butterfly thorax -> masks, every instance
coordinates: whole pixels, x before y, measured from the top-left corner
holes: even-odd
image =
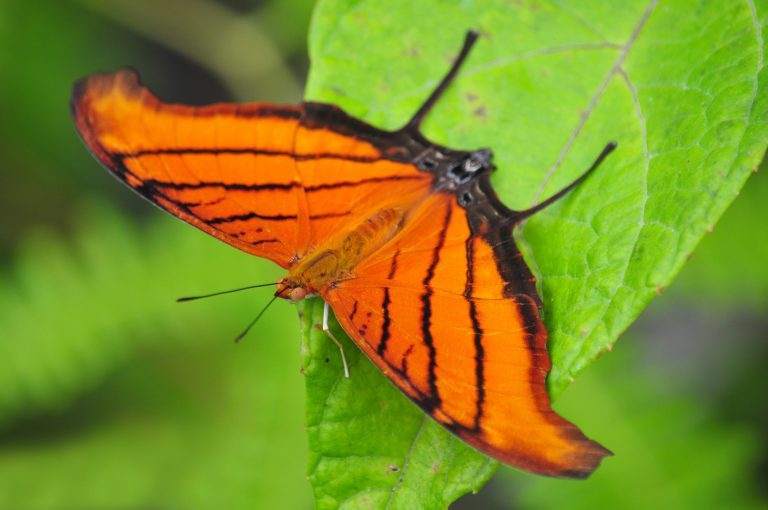
[[[404,212],[399,208],[383,208],[373,214],[345,234],[333,238],[327,243],[314,249],[304,256],[278,284],[276,295],[298,301],[309,295],[319,294],[322,289],[334,283],[351,277],[355,266],[380,248],[394,237],[401,228]]]

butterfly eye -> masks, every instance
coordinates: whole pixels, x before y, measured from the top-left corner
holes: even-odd
[[[307,293],[306,289],[305,289],[301,287],[297,287],[293,289],[290,292],[289,296],[291,300],[297,302],[302,300],[306,297]]]
[[[465,192],[460,195],[459,200],[460,205],[465,206],[466,206],[470,205],[473,201],[473,199],[470,193],[471,192]]]

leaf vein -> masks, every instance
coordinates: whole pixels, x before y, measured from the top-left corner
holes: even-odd
[[[631,94],[641,129],[644,166],[643,171],[643,194],[640,206],[640,215],[635,238],[632,243],[632,248],[627,258],[624,267],[615,287],[610,293],[610,300],[604,305],[599,317],[593,324],[602,323],[615,301],[619,291],[622,287],[626,287],[625,280],[635,254],[639,245],[641,234],[646,225],[645,218],[648,195],[648,178],[650,163],[648,144],[648,136],[646,119],[643,113],[636,88],[627,74],[623,69],[619,69],[619,73]],[[583,359],[588,343],[585,339],[577,355],[568,365],[567,372],[570,376],[574,360]],[[593,326],[590,336],[595,331]]]
[[[630,51],[658,2],[658,0],[651,0],[643,14],[638,22],[635,26],[630,36],[613,65],[599,86],[597,91],[591,99],[587,107],[582,114],[579,121],[566,142],[553,165],[548,171],[533,200],[532,206],[536,205],[555,172],[561,167],[564,160],[570,151],[576,139],[582,131],[584,126],[590,117],[598,103],[603,96],[609,84],[616,75],[621,72],[622,67]]]
[[[404,461],[400,476],[397,482],[390,491],[390,495],[384,510],[389,510],[394,500],[396,492],[402,485],[404,481],[406,473],[418,442],[429,419],[427,415],[424,415],[422,422],[415,436]]]
[[[597,104],[602,97],[608,85],[615,75],[620,72],[622,66],[639,35],[657,5],[658,0],[651,0],[634,28],[616,61],[598,88],[571,134],[553,165],[548,171],[533,200],[531,206],[536,206],[542,194],[555,172],[559,169]],[[529,246],[526,251],[531,255],[527,258],[532,269],[539,277],[537,281],[541,282],[539,267]],[[527,220],[523,220],[516,228],[521,246],[527,246],[522,230]],[[537,289],[541,299],[545,300],[543,285],[537,284]]]

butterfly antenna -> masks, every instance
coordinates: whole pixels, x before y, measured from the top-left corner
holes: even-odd
[[[561,198],[581,183],[595,170],[599,167],[602,162],[617,146],[616,141],[610,141],[604,148],[600,154],[587,171],[566,187],[546,200],[528,209],[521,211],[515,211],[516,215],[515,218],[516,221],[526,218],[547,207]]]
[[[424,118],[450,84],[455,77],[459,69],[465,60],[478,37],[479,33],[473,30],[467,32],[464,44],[458,57],[457,57],[449,71],[429,97],[403,129],[408,130],[418,131],[420,125]]]
[[[268,283],[264,284],[253,285],[235,289],[217,292],[203,295],[186,297],[177,298],[176,302],[184,302],[189,301],[232,293],[255,288],[265,287],[273,285],[276,285],[276,283]]]
[[[275,294],[270,300],[252,321],[248,325],[235,339],[235,343],[239,343],[241,339],[245,337],[250,330],[258,321],[277,298],[284,292],[289,289],[286,287],[281,291]]]
[[[277,296],[273,296],[267,304],[249,324],[235,339],[235,343],[239,343],[241,339],[245,337],[250,330],[262,316],[270,306],[277,298]]]

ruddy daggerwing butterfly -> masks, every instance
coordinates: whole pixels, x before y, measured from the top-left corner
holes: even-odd
[[[551,366],[533,277],[514,242],[512,229],[519,222],[563,196],[595,169],[616,144],[609,144],[582,178],[538,205],[525,211],[511,211],[500,202],[490,184],[492,151],[485,149],[469,152],[436,145],[420,134],[419,124],[455,76],[478,35],[471,31],[453,67],[410,121],[398,131],[382,131],[350,116],[334,105],[306,102],[298,106],[216,104],[198,107],[163,103],[141,84],[132,70],[88,76],[73,87],[72,110],[76,126],[87,147],[107,169],[144,197],[183,220],[241,250],[271,260],[289,271],[279,284],[276,296],[298,299],[317,293],[331,306],[342,327],[371,360],[403,392],[443,426],[479,450],[506,463],[540,474],[569,477],[587,477],[609,452],[552,410],[544,382]]]

